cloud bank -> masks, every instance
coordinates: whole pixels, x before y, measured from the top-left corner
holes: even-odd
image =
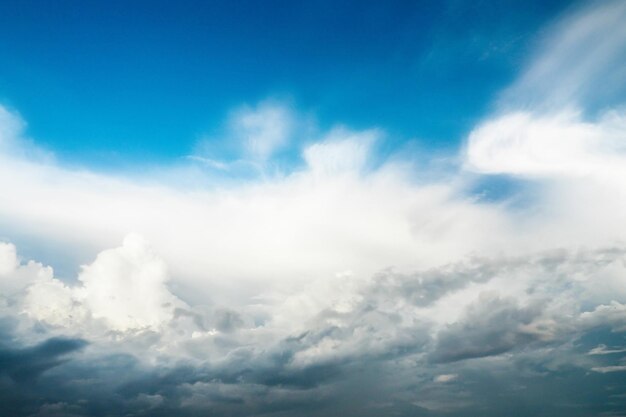
[[[621,107],[584,108],[599,77],[614,73],[626,47],[626,35],[619,24],[626,11],[625,2],[604,2],[578,9],[554,25],[543,47],[514,84],[503,93],[498,109],[471,130],[457,160],[437,177],[399,155],[376,161],[376,144],[384,139],[384,129],[356,131],[340,125],[325,131],[308,130],[298,142],[299,115],[289,106],[272,101],[234,111],[226,130],[236,138],[238,159],[214,160],[203,143],[183,167],[163,167],[157,176],[103,173],[57,164],[24,136],[25,122],[15,113],[0,107],[0,232],[7,237],[0,247],[0,398],[4,414],[15,416],[199,415],[494,416],[507,415],[560,416],[619,415],[624,410],[626,327],[626,185],[624,178],[626,118]],[[494,176],[508,176],[518,185],[496,200],[483,199],[479,186]],[[601,42],[589,65],[571,66],[572,54],[596,41]],[[282,169],[276,155],[301,143],[299,163]],[[60,275],[32,255],[83,266]],[[256,176],[223,181],[223,172],[234,172],[244,163],[256,166]],[[188,175],[200,176],[202,187],[182,185]]]

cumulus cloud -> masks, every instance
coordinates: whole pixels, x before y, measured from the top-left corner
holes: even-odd
[[[122,247],[101,252],[93,263],[84,267],[78,278],[83,286],[77,290],[77,295],[89,308],[94,318],[103,318],[111,328],[118,330],[152,327],[156,327],[172,317],[174,308],[179,302],[165,286],[168,276],[165,263],[150,251],[141,237],[136,235],[130,235],[125,238]]]
[[[0,295],[9,296],[16,294],[22,291],[29,285],[36,281],[49,280],[52,276],[52,269],[34,261],[29,261],[26,265],[21,265],[17,253],[15,245],[4,242],[0,242]]]
[[[105,331],[122,332],[156,330],[174,318],[176,309],[185,308],[185,304],[172,294],[166,286],[169,276],[164,262],[155,255],[140,236],[130,234],[125,238],[121,247],[102,251],[92,263],[84,266],[75,285],[68,284],[55,277],[52,268],[30,261],[24,265],[20,264],[13,245],[3,244],[5,263],[12,268],[4,270],[1,294],[7,303],[7,308],[14,309],[36,321],[77,334],[92,335]]]

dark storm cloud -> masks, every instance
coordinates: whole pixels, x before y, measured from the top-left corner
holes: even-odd
[[[80,349],[86,345],[85,341],[77,339],[51,338],[44,342],[31,348],[13,349],[0,349],[0,374],[5,374],[15,381],[24,382],[35,378],[47,370],[63,363],[66,355]]]
[[[11,335],[2,331],[2,338],[4,342],[0,347],[0,415],[13,416],[25,415],[33,411],[33,407],[40,399],[41,394],[48,389],[44,374],[56,367],[60,366],[70,359],[72,354],[82,349],[87,343],[81,339],[58,338],[52,338],[31,347],[17,347],[12,343],[5,343],[11,340]]]

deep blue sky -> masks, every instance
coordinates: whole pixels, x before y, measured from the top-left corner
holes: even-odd
[[[411,139],[418,139],[421,146],[439,148],[455,146],[476,120],[488,110],[497,92],[514,78],[541,37],[539,29],[561,14],[572,1],[325,1],[303,2],[277,1],[105,1],[46,1],[4,0],[0,4],[0,102],[18,111],[29,124],[28,135],[63,158],[103,163],[138,158],[159,162],[188,154],[199,137],[217,131],[230,110],[244,103],[252,104],[268,97],[288,98],[302,111],[315,114],[322,129],[338,122],[354,128],[381,127],[390,133],[389,146]]]

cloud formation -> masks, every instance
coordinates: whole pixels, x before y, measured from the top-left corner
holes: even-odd
[[[565,390],[572,396],[586,390],[585,371],[608,377],[593,383],[613,391],[623,388],[623,381],[610,376],[622,370],[620,348],[607,351],[605,347],[625,344],[626,304],[621,280],[626,272],[626,249],[608,248],[603,250],[546,252],[523,258],[478,259],[408,274],[388,271],[352,286],[350,276],[332,286],[340,292],[304,320],[286,322],[285,315],[296,316],[301,306],[314,304],[314,298],[330,295],[319,288],[308,288],[281,299],[264,302],[264,309],[246,307],[229,311],[208,306],[179,306],[176,313],[163,318],[160,327],[128,327],[144,319],[144,309],[124,310],[124,329],[119,324],[120,312],[109,310],[109,320],[101,314],[101,306],[85,300],[80,306],[85,312],[80,321],[54,322],[32,313],[42,304],[22,303],[29,293],[5,298],[3,316],[13,318],[4,340],[31,340],[37,347],[13,347],[6,353],[7,361],[6,375],[18,386],[35,377],[37,402],[18,392],[11,402],[17,416],[37,405],[42,413],[54,404],[77,415],[97,415],[132,410],[140,415],[164,415],[175,410],[183,415],[211,410],[226,414],[275,413],[306,409],[313,415],[337,412],[347,405],[343,402],[365,389],[376,393],[362,406],[347,409],[349,416],[370,410],[424,414],[455,411],[459,415],[469,415],[484,406],[463,397],[447,398],[467,384],[488,387],[485,375],[496,374],[509,385],[481,394],[497,416],[499,396],[516,398],[520,369],[526,384],[540,383],[569,374],[575,384]],[[95,268],[109,255],[121,256],[130,250],[144,250],[132,235],[121,248],[103,251],[85,271]],[[67,316],[77,309],[76,303],[60,306],[54,317]],[[80,339],[58,339],[71,332],[89,339],[88,349]],[[88,389],[96,389],[87,403],[76,400]],[[25,352],[44,355],[40,363]],[[70,361],[58,361],[57,356],[72,354]],[[103,409],[98,408],[109,398],[117,398]],[[91,381],[88,387],[77,388],[85,378]],[[27,288],[38,288],[43,282],[36,281]],[[38,336],[31,333],[32,327],[40,328]],[[599,294],[590,288],[603,288]],[[153,308],[169,306],[152,304]]]
[[[270,101],[234,112],[229,127],[239,137],[240,158],[263,168],[257,177],[222,182],[195,165],[163,168],[158,181],[147,175],[123,176],[68,167],[15,149],[28,148],[22,118],[0,106],[0,229],[9,239],[0,244],[0,396],[4,411],[14,416],[198,415],[495,416],[503,415],[564,416],[615,415],[625,408],[626,286],[626,197],[623,110],[609,108],[594,116],[583,107],[590,83],[600,74],[610,73],[626,37],[617,22],[626,9],[623,2],[594,3],[557,22],[545,46],[503,98],[502,108],[478,124],[469,134],[458,166],[449,167],[436,181],[399,157],[374,162],[375,145],[386,135],[381,128],[362,131],[336,126],[302,142],[301,164],[284,171],[266,169],[295,133],[298,116],[289,108]],[[516,189],[498,201],[485,201],[475,187],[488,175],[507,175],[533,189],[525,205],[516,205]],[[571,52],[602,36],[600,56],[570,72]],[[75,274],[55,272],[47,263],[29,259],[60,253],[81,268]],[[545,90],[545,100],[522,104],[506,95],[517,90],[534,94]],[[198,173],[203,187],[182,186],[181,172]],[[234,161],[211,161],[228,172]],[[557,74],[566,81],[547,89]]]

